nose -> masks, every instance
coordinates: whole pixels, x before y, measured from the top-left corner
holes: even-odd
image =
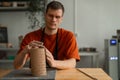
[[[56,21],[56,18],[54,17],[52,17],[52,21]]]

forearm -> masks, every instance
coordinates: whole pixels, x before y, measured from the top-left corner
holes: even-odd
[[[76,66],[76,60],[73,58],[70,59],[61,61],[62,60],[55,60],[54,63],[53,67],[58,69],[62,69],[75,68]]]
[[[19,54],[17,54],[15,59],[14,62],[14,67],[15,69],[19,69],[23,67],[26,61],[28,53],[27,55],[26,52],[27,54],[26,50],[22,50]]]

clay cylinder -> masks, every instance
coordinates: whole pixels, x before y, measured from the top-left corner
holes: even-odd
[[[46,69],[46,61],[45,54],[45,50],[42,46],[42,48],[33,48],[30,50],[31,64],[31,71],[33,76],[38,76],[36,77],[41,76],[42,76],[47,74]]]

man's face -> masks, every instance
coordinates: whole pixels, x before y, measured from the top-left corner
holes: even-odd
[[[50,9],[50,7],[45,15],[46,27],[51,30],[53,30],[57,29],[62,21],[63,15],[62,9],[57,9],[59,10]]]

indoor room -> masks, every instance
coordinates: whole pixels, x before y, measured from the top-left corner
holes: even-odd
[[[3,1],[5,0],[0,0],[0,79],[4,80],[5,79],[29,79],[27,80],[34,79],[40,79],[44,80],[48,79],[57,80],[120,80],[120,68],[119,70],[120,64],[120,21],[120,0],[14,0],[8,1],[10,0]],[[47,44],[47,39],[43,39],[43,43],[37,41],[35,45],[38,43],[39,45],[40,46],[36,48],[44,48],[43,52],[45,53],[45,60],[44,61],[42,57],[39,63],[45,62],[41,65],[45,65],[44,69],[40,68],[39,64],[38,66],[38,70],[33,70],[31,65],[36,63],[32,63],[32,60],[27,60],[31,55],[32,54],[27,54],[26,61],[22,67],[23,68],[15,66],[15,61],[17,61],[16,57],[25,46],[26,44],[26,47],[31,48],[31,44],[29,47],[30,40],[34,37],[30,37],[25,35],[29,33],[40,29],[45,31],[36,36],[39,36],[41,34],[42,37],[50,36],[45,33],[47,31],[45,27],[47,21],[50,26],[50,17],[51,18],[53,18],[53,22],[54,22],[58,20],[58,24],[57,22],[52,24],[51,22],[51,25],[57,26],[59,23],[59,28],[60,28],[54,37],[56,36],[56,42],[55,39],[53,43],[52,40],[46,49],[46,44],[44,44],[45,41]],[[72,70],[71,67],[67,69],[66,67],[64,68],[65,64],[61,69],[61,66],[56,68],[57,67],[53,67],[52,62],[50,63],[49,59],[49,55],[46,55],[47,51],[45,50],[49,50],[49,48],[53,48],[54,49],[55,48],[54,52],[58,51],[63,49],[64,52],[62,56],[66,56],[68,56],[62,60],[62,58],[57,59],[53,56],[53,59],[55,59],[57,66],[57,62],[62,61],[66,62],[66,59],[70,60],[71,61],[66,64],[68,66],[72,66]],[[51,13],[47,15],[46,9],[48,4],[53,1],[60,2],[64,7],[64,11],[62,16],[59,16],[60,12],[59,12],[58,16],[55,17],[51,14],[57,15],[57,8],[52,10],[50,7]],[[71,53],[70,52],[65,49],[73,45],[77,46],[75,54],[70,54],[75,57],[77,59],[69,59],[70,55],[66,55]],[[60,40],[59,35],[59,33],[62,28],[71,33],[73,37],[71,40],[69,35],[65,34],[61,35],[66,37],[61,38]],[[45,71],[45,75],[32,75],[35,74],[31,71],[39,71],[39,69],[43,71]],[[53,39],[52,38],[48,38],[48,41]],[[34,52],[32,50],[28,52],[30,53]],[[76,63],[72,65],[72,63],[72,61]],[[56,9],[56,14],[53,13]],[[52,53],[51,51],[48,51],[48,53]],[[23,39],[25,38],[29,39],[27,40]],[[64,46],[65,45],[69,45],[70,46]],[[59,66],[62,62],[58,64]],[[49,13],[49,9],[48,8],[48,13]],[[58,56],[57,57],[59,56],[59,52],[58,52]],[[57,38],[58,36],[58,40],[57,42]],[[70,44],[69,44],[70,40],[71,42]],[[73,65],[75,65],[74,69]],[[35,8],[38,7],[39,5],[39,8]],[[39,12],[36,11],[41,11]],[[37,39],[39,38],[34,38]],[[78,57],[75,56],[80,56]]]

